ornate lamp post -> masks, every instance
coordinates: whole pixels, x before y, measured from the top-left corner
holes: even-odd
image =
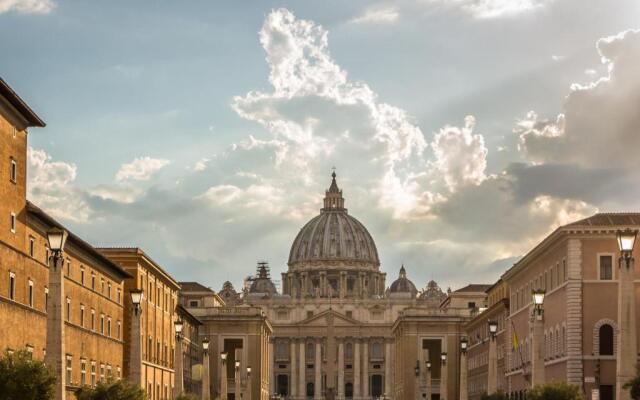
[[[489,395],[493,394],[497,392],[497,382],[498,378],[497,367],[497,342],[496,337],[498,329],[498,325],[497,321],[493,320],[488,321],[489,340],[488,371],[488,375],[487,392]]]
[[[246,390],[247,396],[247,400],[251,400],[252,396],[252,387],[251,370],[251,366],[247,366],[246,369],[247,377]]]
[[[210,381],[209,358],[209,347],[210,343],[209,339],[205,337],[202,342],[203,354],[203,365],[202,388],[202,400],[210,400]]]
[[[637,329],[636,324],[634,270],[635,260],[633,256],[633,251],[638,231],[627,229],[616,233],[620,253],[619,262],[618,287],[618,316],[619,332],[618,337],[616,384],[616,400],[630,400],[630,390],[624,390],[623,385],[635,376],[637,357],[637,344],[636,340]]]
[[[49,247],[52,253],[49,263],[48,280],[49,298],[47,308],[47,329],[45,362],[53,369],[57,378],[54,390],[54,400],[65,400],[66,396],[66,376],[64,364],[66,360],[64,320],[63,307],[64,302],[63,253],[68,234],[67,231],[59,228],[52,228],[47,233],[47,238]]]
[[[241,396],[241,378],[240,361],[236,359],[235,364],[235,399],[239,400]]]
[[[545,380],[544,351],[544,312],[543,307],[545,296],[545,291],[540,289],[532,291],[532,295],[534,308],[532,313],[531,320],[533,326],[532,343],[532,375],[531,380],[532,386],[540,384],[544,384]]]
[[[447,397],[448,388],[447,359],[447,353],[442,351],[441,356],[441,371],[440,394],[440,400],[446,400],[448,396]]]
[[[130,289],[130,295],[133,308],[133,313],[131,313],[129,359],[129,370],[128,377],[129,381],[135,384],[140,385],[142,381],[141,369],[142,365],[142,354],[140,317],[141,311],[141,303],[144,297],[143,289]]]
[[[460,349],[461,353],[460,364],[460,400],[468,400],[468,380],[467,362],[467,358],[468,340],[465,336],[460,339]]]
[[[227,400],[227,391],[228,393],[227,384],[228,384],[227,379],[227,358],[228,354],[225,352],[221,352],[220,357],[221,361],[220,382],[220,400]]]
[[[175,372],[174,379],[175,377],[174,390],[174,397],[178,397],[180,395],[184,392],[184,386],[183,361],[182,338],[182,332],[184,326],[182,320],[178,320],[174,322],[175,330],[176,343],[175,352],[175,359],[174,364],[175,368]]]

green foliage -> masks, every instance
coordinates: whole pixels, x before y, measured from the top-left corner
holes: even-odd
[[[640,400],[640,374],[634,378],[623,386],[624,389],[630,390],[630,395],[632,399],[636,400]]]
[[[77,393],[77,400],[145,400],[146,396],[145,391],[137,385],[132,384],[125,381],[110,379],[106,381],[98,383],[95,388],[87,386],[82,387]]]
[[[481,400],[507,400],[507,397],[503,392],[499,391],[495,393],[490,395],[486,393],[485,393],[482,395]]]
[[[583,400],[583,396],[578,386],[568,384],[564,382],[555,382],[550,384],[540,385],[536,385],[531,391],[527,393],[527,400]]]
[[[174,400],[199,400],[201,399],[197,396],[193,394],[185,394],[187,393],[180,395]]]
[[[53,398],[54,387],[56,380],[55,374],[41,361],[36,360],[32,360],[32,355],[28,352],[23,350],[10,354],[6,350],[0,361],[0,400],[47,400]]]

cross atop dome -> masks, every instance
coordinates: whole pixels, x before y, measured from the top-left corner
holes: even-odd
[[[337,186],[336,178],[335,167],[332,168],[333,171],[331,175],[333,179],[329,188],[325,193],[324,204],[322,211],[347,211],[344,207],[344,199],[342,196],[342,190]]]

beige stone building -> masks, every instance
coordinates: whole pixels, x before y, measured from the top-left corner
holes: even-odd
[[[254,381],[253,398],[259,391],[263,400],[270,394],[293,399],[368,399],[381,397],[407,399],[430,392],[433,399],[456,398],[459,369],[457,360],[458,342],[464,325],[471,317],[471,310],[486,298],[485,287],[470,286],[461,291],[444,293],[433,280],[421,291],[408,279],[405,268],[401,267],[398,277],[387,287],[386,273],[382,272],[375,242],[363,224],[347,212],[344,199],[333,174],[330,188],[326,191],[323,206],[319,214],[302,227],[291,247],[287,271],[282,274],[282,290],[278,292],[267,262],[258,263],[257,273],[247,281],[241,293],[237,292],[230,282],[226,282],[218,294],[227,306],[215,306],[211,289],[194,287],[187,293],[182,292],[182,304],[203,322],[204,332],[213,341],[218,340],[213,348],[233,354],[230,347],[235,339],[244,349],[252,336],[259,351],[242,352],[242,364],[260,365],[261,382],[259,390]],[[421,363],[427,358],[434,360],[433,381],[407,390],[405,383],[414,381],[416,362]],[[220,358],[211,356],[212,395],[220,392]],[[451,356],[446,368],[451,378],[442,385],[439,360],[442,352],[450,352]],[[229,379],[228,394],[237,393]],[[256,343],[269,338],[266,348]],[[267,349],[263,359],[255,358]],[[252,317],[256,322],[247,330]]]
[[[616,238],[616,232],[627,228],[640,229],[640,214],[596,214],[596,215],[558,228],[534,248],[501,277],[510,288],[508,336],[517,335],[519,345],[517,350],[507,352],[507,391],[519,399],[530,386],[532,349],[530,331],[531,311],[531,292],[534,288],[547,290],[544,305],[544,377],[546,381],[565,381],[577,385],[590,397],[593,389],[599,389],[599,399],[610,400],[615,397],[617,340],[619,332],[617,320],[618,302],[618,259],[620,255]],[[639,257],[637,244],[633,256]],[[634,274],[639,277],[637,263]]]
[[[124,321],[125,343],[124,352],[129,355],[132,344],[138,339],[141,347],[141,359],[137,362],[141,365],[140,376],[140,385],[146,390],[150,400],[164,400],[172,398],[174,385],[174,356],[176,349],[175,332],[176,310],[179,286],[177,282],[158,264],[139,248],[99,248],[102,254],[119,265],[134,278],[125,280],[124,295],[128,305],[125,309]],[[141,305],[139,338],[134,338],[131,328],[132,314],[130,291],[134,289],[143,290],[144,295]],[[125,358],[125,374],[129,376],[130,365],[129,357]]]
[[[0,348],[13,350],[26,349],[40,360],[45,356],[49,307],[53,301],[49,295],[50,252],[47,246],[47,231],[54,227],[64,228],[59,222],[26,199],[26,174],[27,128],[32,126],[43,127],[43,123],[4,81],[0,79],[0,150],[2,162],[0,166],[0,190],[2,197],[0,204],[0,277]],[[70,232],[63,254],[61,307],[62,311],[61,332],[63,339],[59,351],[61,382],[68,398],[73,398],[74,391],[82,384],[93,385],[99,380],[123,375],[123,327],[124,315],[123,280],[131,276],[116,264],[107,259],[79,237]]]
[[[495,335],[497,366],[494,381],[496,390],[506,392],[507,388],[505,373],[505,356],[510,350],[511,341],[507,334],[506,328],[508,321],[508,287],[504,281],[500,280],[486,290],[487,296],[486,304],[477,309],[472,320],[467,323],[464,328],[468,341],[467,361],[468,373],[468,388],[469,400],[479,400],[483,394],[488,392],[490,348],[490,344],[492,339],[489,330],[489,322],[494,320],[497,325],[497,331]]]
[[[202,322],[188,311],[179,303],[176,309],[177,317],[183,324],[182,337],[182,349],[181,354],[183,358],[182,362],[183,368],[183,382],[184,392],[196,395],[201,395],[202,391],[203,357],[203,351],[202,340],[205,338],[200,333]]]

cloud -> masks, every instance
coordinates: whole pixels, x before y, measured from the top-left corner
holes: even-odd
[[[527,116],[520,132],[521,149],[528,158],[538,163],[574,164],[587,168],[619,168],[624,169],[640,167],[640,160],[637,156],[636,149],[640,148],[640,136],[637,131],[640,124],[640,115],[637,111],[637,105],[640,101],[640,71],[637,67],[640,62],[640,31],[626,31],[614,36],[602,39],[597,42],[597,48],[609,72],[607,76],[586,85],[574,85],[564,105],[564,112],[554,120],[540,120],[535,113]]]
[[[147,181],[158,171],[170,163],[170,161],[165,159],[155,159],[147,156],[134,159],[132,162],[123,164],[117,172],[115,178],[117,182],[132,181]]]
[[[384,24],[393,23],[398,20],[400,15],[398,9],[395,7],[386,7],[382,8],[372,8],[368,9],[361,15],[354,18],[349,22],[359,24]]]
[[[51,0],[0,0],[0,14],[12,11],[15,11],[22,14],[49,14],[57,5]]]
[[[420,3],[427,6],[438,6],[448,8],[456,8],[477,19],[493,19],[517,16],[524,13],[531,12],[541,9],[551,4],[554,0],[425,0]]]
[[[77,165],[58,161],[52,161],[51,156],[44,151],[28,147],[28,188],[27,197],[36,204],[49,212],[55,217],[78,222],[83,222],[87,220],[90,214],[90,209],[85,201],[85,197],[82,191],[76,188],[74,184],[77,172]]]
[[[465,126],[461,128],[447,126],[441,129],[435,136],[432,146],[436,159],[435,163],[439,171],[443,174],[445,182],[450,191],[455,191],[456,187],[472,184],[477,185],[485,179],[486,159],[488,150],[485,146],[483,136],[472,133],[475,123],[475,118],[468,115],[465,119]]]

